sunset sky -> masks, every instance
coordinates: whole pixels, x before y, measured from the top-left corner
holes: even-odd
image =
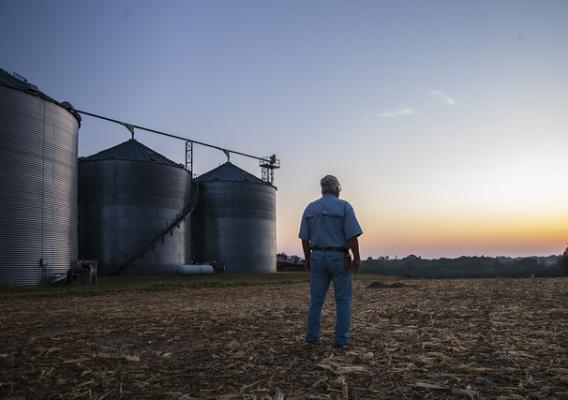
[[[342,195],[353,205],[365,234],[361,237],[363,256],[404,256],[412,254],[428,257],[471,255],[544,255],[561,253],[568,242],[568,1],[181,1],[28,1],[4,0],[0,2],[0,68],[20,73],[57,100],[68,100],[78,108],[261,156],[276,153],[283,163],[275,178],[278,189],[278,250],[297,255],[301,252],[297,237],[301,213],[306,204],[319,196],[319,178],[328,173],[336,175],[343,185]],[[89,155],[129,139],[127,129],[85,117],[80,132],[79,155]],[[136,139],[180,163],[184,159],[184,143],[140,132]],[[225,161],[221,152],[197,148],[195,173],[201,174]],[[232,162],[258,175],[260,171],[255,161],[234,157]]]

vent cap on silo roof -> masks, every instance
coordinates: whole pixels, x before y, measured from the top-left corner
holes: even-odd
[[[120,144],[87,157],[80,158],[80,162],[93,161],[117,160],[132,161],[137,161],[148,162],[173,166],[181,169],[183,166],[158,153],[134,139],[131,139]]]
[[[199,182],[212,182],[216,181],[225,182],[242,182],[262,184],[268,185],[268,183],[242,169],[229,162],[226,162],[218,167],[194,179]]]
[[[76,118],[79,123],[81,122],[81,118],[70,103],[66,101],[60,102],[52,98],[41,91],[39,89],[36,85],[29,83],[27,79],[16,73],[10,73],[1,68],[0,69],[0,85],[24,92],[33,96],[41,98],[57,105],[67,110]]]

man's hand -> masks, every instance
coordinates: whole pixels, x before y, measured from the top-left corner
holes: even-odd
[[[357,236],[356,236],[349,239],[348,240],[348,245],[352,252],[354,257],[354,260],[352,264],[353,272],[356,273],[360,270],[361,266],[361,260],[359,250],[359,245]]]
[[[353,273],[357,273],[360,270],[361,266],[361,260],[359,259],[355,259],[352,264],[353,272]]]
[[[304,264],[304,269],[305,271],[309,271],[310,269],[310,262],[309,257],[305,259]]]

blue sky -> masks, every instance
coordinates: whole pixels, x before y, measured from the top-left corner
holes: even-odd
[[[78,108],[259,155],[277,153],[283,164],[277,175],[279,216],[279,250],[298,254],[297,227],[304,204],[318,196],[318,179],[329,172],[338,176],[344,187],[343,195],[355,206],[365,233],[362,239],[364,255],[393,255],[454,256],[463,254],[516,255],[560,253],[568,239],[568,188],[565,183],[568,141],[568,1],[204,1],[4,1],[0,2],[0,67],[22,74],[54,98],[70,101]],[[85,118],[80,134],[80,155],[88,155],[129,139],[126,129]],[[136,138],[174,160],[183,161],[183,143],[141,133]],[[196,173],[202,173],[224,161],[223,153],[199,148],[196,152]],[[234,157],[233,162],[258,174],[256,162]]]

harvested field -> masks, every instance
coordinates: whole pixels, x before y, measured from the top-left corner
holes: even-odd
[[[174,286],[163,290],[122,290],[67,293],[63,298],[50,293],[39,296],[32,292],[0,293],[0,398],[25,399],[328,399],[489,399],[568,399],[568,279],[403,280],[404,286],[368,285],[377,278],[364,276],[354,282],[353,327],[353,346],[346,350],[333,350],[334,309],[331,289],[322,320],[322,345],[306,345],[302,341],[308,298],[308,283],[279,284],[275,279],[267,285],[215,287]]]

